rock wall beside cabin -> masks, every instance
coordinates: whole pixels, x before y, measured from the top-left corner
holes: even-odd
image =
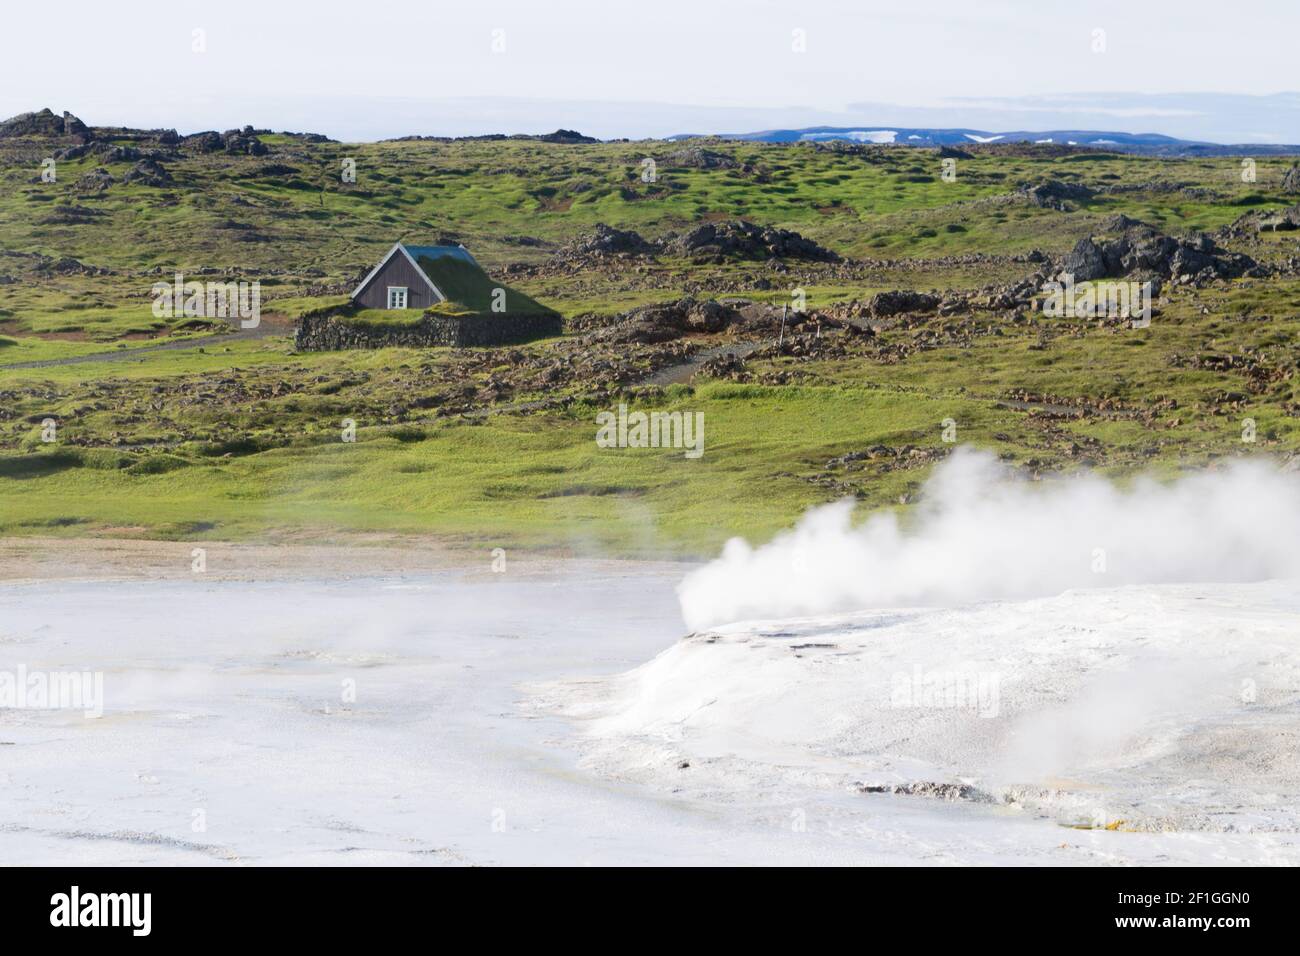
[[[295,334],[295,347],[302,351],[328,351],[393,347],[419,348],[492,346],[519,343],[563,333],[561,316],[553,314],[513,315],[425,316],[410,325],[384,325],[363,323],[338,315],[303,315]]]
[[[520,343],[546,337],[557,336],[563,333],[563,321],[559,313],[550,313],[515,315],[497,315],[489,313],[462,317],[440,317],[434,320],[450,330],[450,344],[455,347],[489,346]]]

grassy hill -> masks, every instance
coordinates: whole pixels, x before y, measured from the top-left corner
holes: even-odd
[[[1300,198],[1280,191],[1287,158],[1260,158],[1254,182],[1243,182],[1239,159],[1163,159],[1051,148],[975,148],[947,182],[933,150],[719,142],[564,144],[523,140],[344,144],[258,133],[265,154],[234,153],[132,131],[97,131],[88,150],[63,137],[0,137],[0,532],[225,537],[389,531],[433,533],[470,542],[707,552],[733,532],[762,536],[789,524],[806,505],[854,494],[868,507],[898,507],[948,449],[940,423],[952,418],[960,440],[991,448],[1028,473],[1046,477],[1087,466],[1122,475],[1203,465],[1228,455],[1284,455],[1298,449],[1296,374],[1300,325],[1299,233],[1219,233],[1247,211],[1285,208]],[[877,323],[874,336],[793,328],[780,350],[773,330],[693,330],[665,343],[601,338],[615,312],[687,297],[787,304],[800,289],[811,312],[845,319],[879,291],[969,291],[1018,282],[1120,213],[1174,235],[1216,232],[1221,246],[1275,268],[1268,276],[1164,288],[1150,328],[1062,320],[971,300],[956,314],[908,314]],[[487,350],[412,349],[295,354],[292,319],[337,302],[396,240],[464,242],[493,279],[571,319],[565,339]],[[149,287],[180,271],[188,278],[260,281],[264,329],[213,338],[218,323],[153,316]],[[596,413],[625,401],[639,408],[704,412],[707,452],[696,461],[672,449],[601,449],[594,443]],[[690,254],[672,241],[701,224],[739,219],[796,232],[845,258],[843,263]],[[708,365],[687,384],[645,385],[651,374],[727,344],[759,347],[738,375]],[[604,256],[574,252],[601,222],[659,242],[653,254]],[[1026,199],[1026,188],[1044,182],[1087,187],[1086,197],[1052,207]],[[41,181],[42,160],[71,149],[52,182]],[[164,177],[133,175],[151,154]],[[114,359],[16,367],[106,353]],[[341,182],[344,160],[355,161],[356,183]],[[450,296],[478,310],[472,288]],[[57,421],[56,441],[42,440],[48,418]],[[644,158],[656,161],[653,182],[643,181]]]

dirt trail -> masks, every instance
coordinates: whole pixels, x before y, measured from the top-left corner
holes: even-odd
[[[685,362],[662,369],[640,380],[636,384],[665,386],[687,382],[706,362],[726,354],[732,354],[742,359],[766,343],[760,342],[737,342],[717,346],[699,351]]]
[[[55,367],[97,362],[127,361],[154,352],[200,348],[206,346],[246,340],[255,340],[288,333],[289,327],[282,321],[275,321],[267,315],[258,327],[250,329],[240,328],[205,336],[161,343],[135,348],[91,353],[52,359],[0,364],[0,370],[16,370]]]
[[[1055,414],[1083,417],[1088,411],[1096,411],[1091,406],[1083,407],[1066,405],[1044,401],[1029,401],[1013,399],[1001,398],[994,400],[999,404],[1016,410],[1027,411],[1039,410]]]

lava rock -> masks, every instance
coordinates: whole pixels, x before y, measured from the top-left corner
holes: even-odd
[[[753,260],[772,259],[795,259],[828,262],[840,262],[841,256],[792,231],[740,221],[718,223],[705,223],[665,243],[666,250],[693,258],[730,257]]]
[[[1022,185],[1017,192],[1030,202],[1041,208],[1049,208],[1061,211],[1070,210],[1069,202],[1082,202],[1091,198],[1096,194],[1094,190],[1081,184],[1063,182],[1058,180],[1047,180],[1041,183]]]
[[[102,167],[97,167],[80,178],[75,185],[76,190],[82,192],[102,192],[107,190],[115,181],[110,172]]]
[[[38,111],[21,114],[0,122],[0,139],[34,136],[56,137],[65,136],[75,136],[88,137],[90,132],[87,126],[79,119],[66,111],[60,117],[47,108]]]
[[[1070,275],[1078,282],[1090,281],[1103,277],[1107,274],[1107,261],[1102,249],[1090,238],[1085,237],[1077,242],[1073,250],[1064,257],[1061,271]]]
[[[136,182],[146,186],[159,187],[170,185],[173,181],[169,173],[163,165],[153,158],[144,158],[123,175],[123,183]]]
[[[938,152],[939,158],[968,159],[973,159],[974,155],[966,151],[956,147],[948,146],[941,146]]]
[[[541,142],[564,144],[591,144],[600,142],[597,138],[586,136],[574,130],[558,129],[553,133],[537,135],[536,139]]]
[[[1236,278],[1258,269],[1257,263],[1249,256],[1220,249],[1211,237],[1202,233],[1186,239],[1168,236],[1149,226],[1140,224],[1128,227],[1120,236],[1099,243],[1089,236],[1081,239],[1061,263],[1059,274],[1071,276],[1076,283],[1105,278],[1138,277],[1158,277],[1181,281],[1195,280],[1200,283],[1218,278]]]
[[[696,146],[687,148],[667,156],[666,164],[671,167],[703,169],[721,169],[736,168],[739,164],[726,154]]]
[[[904,313],[927,313],[936,311],[942,301],[940,296],[934,294],[920,293],[908,290],[898,290],[878,293],[871,298],[867,304],[867,310],[873,317],[882,318]]]
[[[572,254],[583,255],[647,255],[653,253],[654,247],[635,231],[618,229],[604,224],[598,224],[594,232],[579,239],[565,251]]]
[[[186,136],[181,140],[181,144],[200,153],[207,153],[219,151],[223,148],[222,135],[214,131],[205,131]]]
[[[713,333],[721,331],[729,325],[735,314],[733,310],[713,300],[709,300],[697,303],[691,303],[686,309],[686,317],[688,326],[694,331]]]

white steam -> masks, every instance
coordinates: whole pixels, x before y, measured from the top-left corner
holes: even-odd
[[[923,498],[905,531],[894,514],[879,514],[854,528],[851,500],[811,509],[794,529],[755,549],[739,537],[728,542],[719,558],[687,576],[678,589],[684,620],[692,630],[740,620],[808,615],[882,607],[959,603],[1052,595],[1068,589],[1154,583],[1251,581],[1300,575],[1300,480],[1269,465],[1239,461],[1217,471],[1195,473],[1165,485],[1143,477],[1124,490],[1099,477],[1087,476],[1040,484],[1011,480],[990,454],[959,449],[926,481]]]

